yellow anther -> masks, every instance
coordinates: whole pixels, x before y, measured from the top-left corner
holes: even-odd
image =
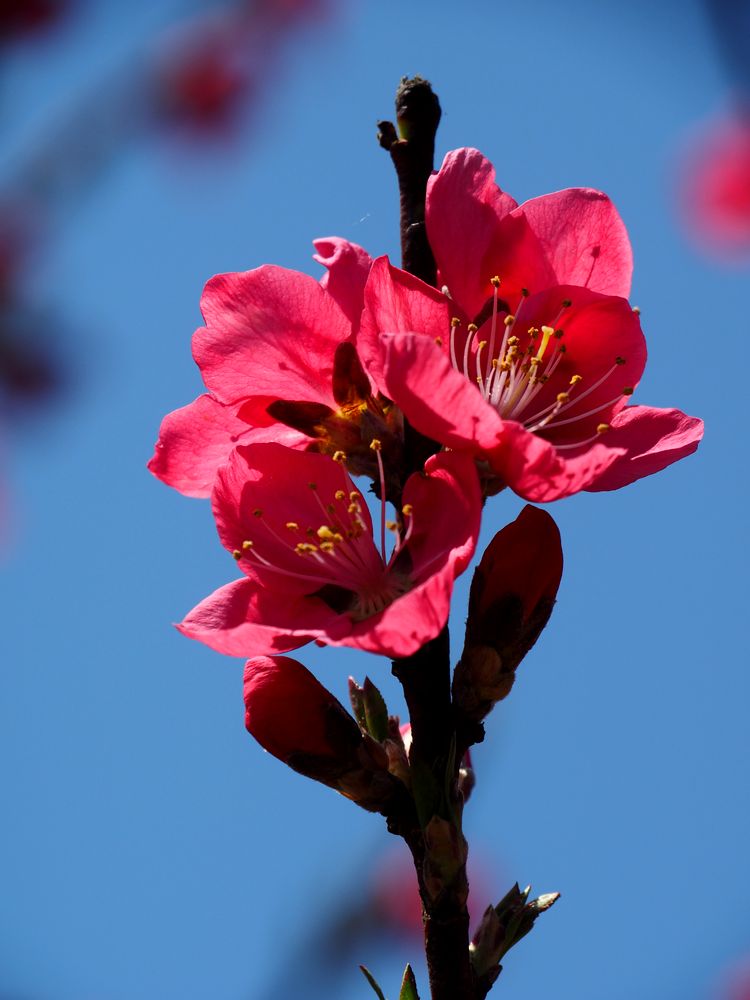
[[[234,559],[237,560],[241,559],[242,554],[240,550],[234,550],[232,554]]]
[[[291,531],[299,531],[299,523],[292,521],[286,523],[286,528]]]
[[[558,394],[556,398],[558,403],[565,403],[569,401],[569,394],[566,392],[562,392]]]
[[[487,340],[483,340],[478,343],[478,351],[480,351],[484,349],[487,345]]]
[[[394,521],[385,521],[385,525],[388,530],[393,532],[397,531],[398,527],[397,523]]]
[[[511,365],[507,360],[505,360],[499,366],[501,371],[505,371],[506,372],[510,370],[512,366]]]
[[[306,554],[313,553],[317,551],[317,546],[310,543],[303,543],[298,543],[295,547],[295,552],[301,555]]]
[[[346,499],[346,495],[344,491],[342,490],[338,490],[334,495],[336,500],[338,501],[342,501]]]
[[[452,317],[450,323],[451,328],[456,328],[461,325],[461,321],[460,318],[456,317]]]
[[[329,526],[323,525],[317,529],[317,534],[319,538],[329,540],[329,541],[335,538],[335,533]]]
[[[573,302],[569,299],[564,299],[562,302],[562,306],[563,308],[567,308],[571,306]]]
[[[512,314],[510,314],[505,317],[504,322],[504,326],[508,327],[512,326],[515,322],[515,316]]]
[[[605,433],[610,430],[610,425],[606,423],[601,423],[597,425],[596,432],[600,435]]]
[[[500,363],[499,359],[495,358],[494,360],[493,358],[491,363],[493,369],[497,369],[499,367]]]
[[[537,354],[536,360],[539,361],[542,359],[550,339],[554,334],[555,332],[553,328],[548,326],[542,326],[541,330],[542,334],[542,339]]]
[[[499,276],[495,275],[489,280],[495,289],[500,288],[501,280]]]
[[[349,504],[347,509],[349,514],[354,514],[360,512],[360,507],[358,503],[353,502]]]
[[[508,338],[508,345],[512,347],[519,345],[519,337],[513,335]]]
[[[467,327],[467,331],[472,334],[478,331],[478,327],[477,325],[473,323],[469,323]]]
[[[578,374],[575,374],[571,377],[569,385],[574,386],[581,382],[583,377]]]
[[[263,517],[263,510],[259,508],[255,508],[252,512],[254,517],[259,518]]]
[[[632,308],[632,312],[637,315],[641,315],[641,310],[639,306],[635,306]]]
[[[336,450],[332,457],[335,462],[341,463],[345,463],[347,457],[345,452],[341,450]]]
[[[617,356],[615,360],[616,364],[621,366],[625,364],[626,364],[626,359],[620,356]]]
[[[377,452],[381,451],[382,447],[382,443],[379,439],[373,438],[370,444],[370,449]]]
[[[622,391],[622,395],[628,396],[632,395],[634,392],[634,388],[632,387],[625,387]]]
[[[335,550],[335,546],[333,542],[325,541],[320,544],[320,550],[324,552],[329,553]]]
[[[413,512],[413,506],[410,504],[405,504],[402,508],[402,512],[404,516],[408,517],[412,516]]]
[[[530,327],[527,332],[531,339],[535,339],[539,333],[539,329],[536,327]]]
[[[245,540],[242,544],[242,550],[246,551],[252,548],[254,543],[250,540]]]

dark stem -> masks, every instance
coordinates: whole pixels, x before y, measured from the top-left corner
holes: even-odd
[[[380,144],[389,151],[398,177],[400,198],[400,216],[402,268],[433,286],[436,281],[436,265],[427,237],[425,222],[425,201],[427,181],[433,169],[435,137],[441,115],[440,104],[428,81],[417,76],[411,79],[403,78],[396,94],[397,130],[390,121],[378,122]]]
[[[411,722],[412,738],[410,757],[418,819],[412,814],[388,825],[404,837],[414,859],[423,907],[425,943],[432,1000],[474,1000],[476,988],[469,958],[469,918],[461,885],[465,885],[465,865],[435,898],[425,883],[425,863],[428,851],[423,829],[433,816],[450,823],[459,838],[461,809],[456,786],[459,761],[456,757],[456,731],[451,694],[449,635],[447,625],[440,634],[410,657],[393,661],[393,674],[402,684]],[[435,137],[441,114],[439,101],[427,80],[403,78],[395,96],[398,129],[389,121],[379,122],[379,142],[389,152],[398,177],[400,200],[400,226],[403,269],[432,285],[436,285],[436,263],[426,235],[425,206],[427,182],[433,169]],[[422,468],[425,458],[438,448],[407,424],[405,428],[406,474]]]

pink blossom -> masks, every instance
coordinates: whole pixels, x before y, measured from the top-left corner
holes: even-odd
[[[359,366],[350,340],[361,313],[364,285],[371,261],[366,252],[354,244],[334,237],[315,241],[316,259],[328,269],[320,282],[304,274],[269,265],[246,272],[219,275],[208,281],[200,304],[206,325],[194,335],[193,352],[209,392],[165,417],[149,468],[158,478],[189,496],[209,496],[218,470],[236,444],[275,440],[290,447],[306,448],[313,444],[317,429],[332,453],[343,446],[351,453],[351,433],[358,435],[348,404],[372,393],[370,381]],[[269,415],[268,407],[281,401],[289,403],[279,416]]]
[[[340,454],[337,461],[318,453],[298,451],[271,443],[238,446],[218,474],[212,500],[220,540],[235,558],[244,577],[219,589],[195,608],[178,627],[185,634],[229,655],[245,656],[286,652],[315,639],[322,644],[351,646],[393,657],[408,656],[440,632],[447,620],[454,578],[466,568],[475,548],[480,518],[480,491],[471,458],[457,453],[435,455],[426,462],[424,473],[411,475],[403,491],[403,507],[394,523],[381,522],[377,543],[367,505],[347,474]],[[386,526],[396,538],[389,557],[385,551]]]
[[[613,205],[601,192],[576,188],[533,199],[520,207],[494,183],[494,168],[478,151],[466,149],[450,153],[428,187],[427,226],[439,273],[440,291],[391,266],[384,257],[373,264],[365,291],[365,309],[357,342],[365,367],[417,430],[447,447],[468,452],[487,465],[498,489],[507,484],[524,498],[545,503],[585,489],[596,491],[617,488],[661,469],[695,450],[702,435],[702,422],[675,410],[625,405],[641,377],[647,356],[637,312],[627,304],[633,262],[626,231]]]

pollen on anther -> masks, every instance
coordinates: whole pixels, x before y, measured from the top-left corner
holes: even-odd
[[[515,323],[515,316],[512,314],[510,314],[505,317],[504,322],[505,327],[509,327]]]
[[[570,398],[568,392],[562,392],[556,395],[557,402],[562,403],[568,402]]]
[[[246,551],[252,548],[253,544],[252,540],[245,540],[242,544],[242,550]]]
[[[357,501],[360,499],[360,495],[358,491],[351,491],[349,494],[349,498],[351,502]]]
[[[379,452],[382,448],[382,443],[378,438],[373,438],[370,444],[370,449],[374,451]]]
[[[342,501],[346,499],[346,493],[342,490],[338,490],[334,495],[336,500],[338,501]]]
[[[606,423],[601,423],[597,425],[596,432],[600,435],[605,433],[610,430],[610,425]]]
[[[386,528],[390,531],[397,531],[398,527],[397,522],[388,520],[385,523]]]
[[[455,329],[456,328],[461,325],[461,321],[460,318],[456,317],[452,317],[450,322],[450,326]]]
[[[347,457],[345,452],[341,450],[336,450],[332,457],[334,462],[342,463],[346,462],[346,457]]]
[[[232,554],[234,559],[237,560],[241,559],[242,554],[240,550],[234,550]]]
[[[412,515],[413,511],[413,506],[410,504],[405,504],[402,508],[402,512],[404,516],[408,517]]]
[[[490,279],[490,283],[492,284],[494,288],[500,288],[501,280],[499,276],[495,275]]]
[[[299,531],[299,523],[292,521],[286,523],[286,528],[291,531]]]
[[[575,374],[571,377],[569,385],[574,386],[581,382],[583,378],[580,374]]]
[[[467,331],[472,334],[477,332],[478,328],[478,326],[477,325],[473,323],[469,323],[467,327]]]

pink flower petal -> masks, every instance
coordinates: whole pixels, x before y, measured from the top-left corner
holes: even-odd
[[[448,152],[438,173],[433,175],[428,183],[426,209],[426,223],[429,240],[438,265],[440,282],[448,286],[451,296],[472,319],[479,312],[487,296],[487,282],[497,271],[484,274],[479,266],[495,239],[499,222],[515,208],[517,203],[496,185],[494,167],[478,150],[466,148]]]
[[[410,274],[391,265],[385,256],[374,261],[365,290],[365,309],[357,339],[357,347],[364,364],[378,384],[383,385],[384,344],[381,338],[382,333],[419,333],[430,337],[447,339],[450,332],[451,304],[446,296]]]
[[[384,370],[386,392],[400,407],[407,418],[418,431],[448,447],[480,453],[493,449],[498,443],[503,423],[495,409],[486,403],[476,386],[454,369],[445,354],[429,337],[406,333],[382,335],[386,354]]]
[[[195,607],[177,627],[182,634],[202,642],[218,652],[233,656],[270,655],[295,649],[316,638],[320,633],[320,626],[336,615],[318,599],[289,594],[283,597],[260,586],[255,580],[241,579],[221,587]]]
[[[328,269],[319,283],[335,300],[354,327],[358,326],[363,306],[364,290],[372,259],[366,251],[357,245],[339,237],[314,239],[313,243],[317,252],[312,258]]]
[[[193,343],[193,353],[207,386],[221,402],[229,403],[253,396],[267,396],[292,400],[312,400],[332,404],[331,383],[335,347],[350,336],[351,326],[331,295],[309,276],[274,266],[264,266],[252,271],[215,276],[206,286],[200,305],[207,325],[195,332]]]
[[[625,226],[610,199],[600,191],[587,188],[572,188],[534,198],[521,205],[514,214],[522,214],[526,217],[558,284],[579,285],[601,293],[627,298],[630,292],[632,273],[632,251]]]
[[[488,455],[490,464],[499,477],[520,496],[529,501],[540,503],[555,501],[588,488],[624,453],[624,449],[597,443],[586,446],[578,453],[567,457],[549,442],[528,431],[520,424],[504,420],[501,443]]]
[[[162,422],[154,454],[147,466],[157,478],[188,496],[199,497],[209,496],[218,469],[227,459],[236,442],[243,440],[252,431],[247,422],[238,418],[236,407],[226,406],[206,393],[189,404],[168,414]]]
[[[703,436],[703,420],[689,416],[676,409],[662,409],[645,406],[628,406],[611,421],[611,429],[607,436],[607,443],[617,447],[622,453],[619,458],[590,485],[586,487],[590,492],[616,489],[659,471],[695,451]]]
[[[451,568],[451,579],[463,572],[472,558],[480,528],[482,499],[475,463],[469,454],[457,452],[442,452],[428,459],[423,474],[412,475],[407,482],[404,491],[404,502],[413,508],[413,529],[408,545],[414,578],[420,580],[445,565]]]

